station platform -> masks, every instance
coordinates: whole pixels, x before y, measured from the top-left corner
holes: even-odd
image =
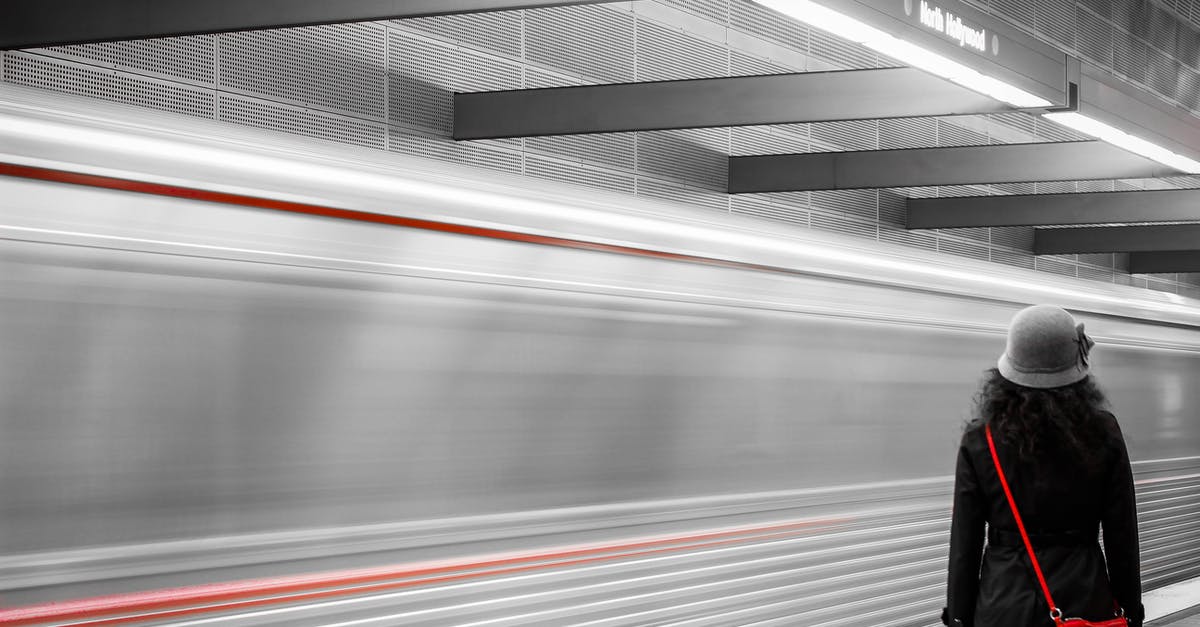
[[[1200,577],[1149,591],[1144,596],[1147,613],[1147,625],[1154,627],[1200,627]]]

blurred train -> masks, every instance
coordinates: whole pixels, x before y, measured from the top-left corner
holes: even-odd
[[[1200,462],[1200,304],[1172,294],[1058,277],[637,198],[488,174],[465,168],[3,86],[0,95],[0,264],[0,596],[100,578],[92,560],[107,549],[105,567],[213,538],[253,538],[315,530],[381,529],[380,525],[505,519],[528,536],[539,526],[652,509],[656,521],[685,520],[688,503],[736,503],[739,517],[769,510],[764,504],[803,496],[805,508],[904,504],[905,491],[922,485],[932,528],[944,533],[946,476],[981,373],[995,363],[1010,314],[1029,303],[1052,302],[1075,311],[1098,342],[1093,369],[1122,423],[1141,478],[1180,478],[1161,518],[1166,539],[1155,545],[1153,504],[1143,508],[1148,560],[1163,555],[1150,585],[1200,575],[1200,484],[1193,479]],[[936,605],[941,573],[929,566],[922,598]]]

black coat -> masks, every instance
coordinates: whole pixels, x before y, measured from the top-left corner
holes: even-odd
[[[1022,463],[1015,452],[993,432],[1000,460],[1055,602],[1067,616],[1097,620],[1113,618],[1114,601],[1124,608],[1132,627],[1141,627],[1143,618],[1136,514],[1132,476],[1126,446],[1115,416],[1103,415],[1108,436],[1102,463],[1089,473],[1074,465],[1051,458]],[[1050,627],[1053,623],[995,469],[983,427],[973,427],[964,432],[957,459],[949,565],[948,606],[942,617],[945,624],[967,627]],[[1096,530],[1103,525],[1104,554],[1100,549]]]

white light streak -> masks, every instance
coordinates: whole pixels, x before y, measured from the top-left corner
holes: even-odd
[[[1178,154],[1160,146],[1077,112],[1044,113],[1045,118],[1067,127],[1097,138],[1121,148],[1189,174],[1200,174],[1200,162]]]

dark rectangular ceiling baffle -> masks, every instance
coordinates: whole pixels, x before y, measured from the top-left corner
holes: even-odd
[[[1038,254],[1061,254],[1154,251],[1200,250],[1200,224],[1176,224],[1172,225],[1148,225],[1047,229],[1037,229],[1035,233],[1034,252]]]
[[[1033,226],[1178,221],[1200,221],[1200,189],[1138,191],[933,198],[908,198],[907,203],[907,229],[956,228],[1004,226]]]
[[[788,74],[467,93],[454,94],[454,138],[459,140],[691,128],[719,127],[823,121],[993,113],[1011,111],[1007,105],[911,67]]]
[[[0,49],[30,48],[69,44],[124,40],[323,24],[368,21],[449,14],[612,2],[613,0],[193,0],[13,0],[0,4]]]
[[[1142,252],[1130,253],[1129,272],[1135,274],[1158,273],[1189,273],[1200,272],[1200,250],[1184,250],[1180,251]]]
[[[1143,178],[1177,175],[1176,170],[1100,141],[1016,144],[772,155],[730,157],[728,192],[739,193],[824,190],[1096,179]]]

